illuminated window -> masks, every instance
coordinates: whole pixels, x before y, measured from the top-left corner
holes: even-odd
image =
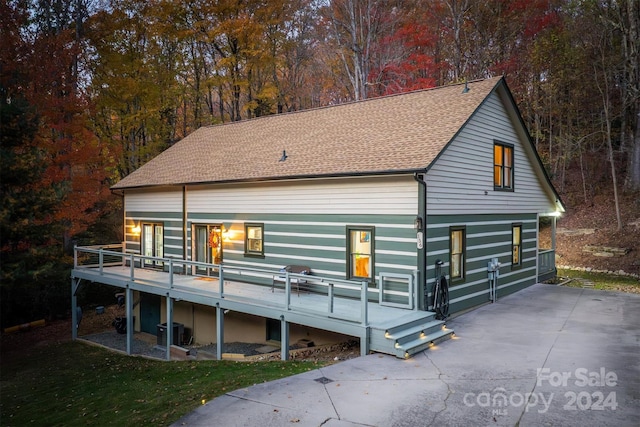
[[[264,256],[263,236],[264,226],[263,224],[245,224],[245,255],[260,256]]]
[[[369,227],[347,226],[347,236],[348,246],[347,251],[348,255],[347,264],[347,279],[373,279],[374,275],[374,227]]]
[[[522,224],[514,224],[512,227],[512,267],[517,267],[521,266],[521,261],[522,231]]]
[[[494,143],[494,189],[499,190],[508,190],[512,191],[514,187],[513,179],[514,175],[513,164],[514,166],[514,150],[513,146],[498,143]]]
[[[465,227],[450,227],[450,277],[452,282],[463,280],[465,276]]]

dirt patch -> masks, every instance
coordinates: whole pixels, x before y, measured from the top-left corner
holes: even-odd
[[[72,331],[70,319],[46,323],[45,326],[26,329],[12,334],[1,334],[0,339],[0,347],[3,358],[19,357],[31,349],[47,345],[71,340]],[[116,333],[112,323],[115,317],[123,316],[123,307],[113,306],[104,307],[103,314],[97,314],[95,306],[83,312],[78,332],[79,337],[85,337],[90,340],[92,336],[109,336],[111,341],[118,340],[118,345],[106,345],[122,351],[124,336]],[[330,364],[360,356],[359,344],[357,340],[342,343],[304,348],[293,349],[290,354],[291,360],[299,360],[323,362]],[[271,360],[280,360],[280,350],[271,353],[256,355],[250,354],[242,360],[252,361]],[[235,352],[239,350],[231,344],[225,344],[225,351]],[[244,348],[252,348],[265,345],[261,344],[242,343]],[[155,357],[164,359],[163,355],[147,354]],[[153,345],[149,345],[150,349],[153,350]],[[215,355],[215,348],[212,353]]]
[[[623,225],[622,230],[618,231],[614,204],[610,197],[598,196],[591,203],[567,207],[567,212],[558,221],[558,228],[564,229],[564,233],[558,233],[556,243],[556,264],[565,266],[591,268],[596,270],[617,272],[622,271],[633,274],[640,274],[640,228],[636,225],[640,215],[640,202],[637,195],[626,195],[621,198],[620,207]],[[593,253],[585,252],[585,247],[604,247],[622,248],[625,255],[604,257]],[[541,232],[541,247],[551,247],[550,234]],[[582,232],[571,233],[572,230],[588,230],[588,233]]]

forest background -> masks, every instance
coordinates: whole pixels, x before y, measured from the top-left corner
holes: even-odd
[[[0,182],[3,190],[0,211],[0,297],[2,326],[68,315],[73,245],[121,242],[122,202],[108,187],[199,127],[330,105],[504,74],[548,173],[573,217],[608,231],[606,238],[638,248],[638,229],[629,224],[640,216],[640,3],[636,0],[195,0],[0,0]],[[635,263],[624,268],[640,270]]]

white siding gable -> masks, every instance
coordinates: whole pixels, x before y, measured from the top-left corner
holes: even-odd
[[[125,212],[182,212],[182,193],[181,189],[160,191],[147,189],[138,191],[127,191],[125,195]]]
[[[418,207],[418,188],[413,176],[371,177],[356,177],[331,179],[264,182],[194,187],[187,191],[187,212],[192,213],[252,213],[271,214],[276,213],[299,214],[367,214],[416,215]]]
[[[467,124],[444,151],[427,173],[427,207],[429,215],[442,214],[488,214],[511,213],[549,213],[555,210],[554,199],[545,193],[546,183],[542,182],[534,169],[537,165],[532,153],[525,145],[529,145],[528,141],[523,142],[523,133],[518,133],[499,95],[494,91]],[[514,191],[495,191],[493,183],[493,152],[494,140],[514,145]],[[518,121],[515,126],[521,127]]]

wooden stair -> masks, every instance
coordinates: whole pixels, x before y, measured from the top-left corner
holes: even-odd
[[[408,314],[383,325],[371,325],[369,340],[371,351],[393,355],[399,358],[407,358],[426,349],[437,343],[450,338],[454,331],[445,327],[445,321],[437,320],[433,312],[413,311]]]

